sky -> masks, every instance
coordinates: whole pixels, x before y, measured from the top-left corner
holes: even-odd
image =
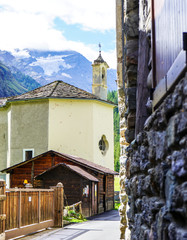
[[[23,49],[27,48],[31,49],[63,51],[64,50],[73,50],[78,52],[85,56],[89,60],[93,62],[98,56],[98,44],[101,43],[102,55],[105,61],[109,64],[110,68],[116,68],[116,51],[115,16],[115,0],[43,0],[0,0],[0,31],[1,35],[0,40],[0,50],[5,50],[13,52],[14,49]]]

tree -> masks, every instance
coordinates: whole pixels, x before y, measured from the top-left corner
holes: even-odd
[[[120,156],[120,140],[119,123],[119,115],[118,108],[117,106],[114,110],[114,167],[115,171],[119,172],[120,166],[119,160]],[[118,104],[118,98],[117,91],[109,91],[107,97],[108,100],[116,104]]]

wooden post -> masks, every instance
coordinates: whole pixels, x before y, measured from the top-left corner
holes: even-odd
[[[5,185],[6,185],[4,180],[1,179],[0,182],[0,207],[1,205],[0,210],[0,240],[4,240],[5,238],[5,221],[6,217],[5,210],[5,201],[6,197],[5,192]]]
[[[18,219],[19,222],[18,227],[20,228],[22,223],[21,222],[21,216],[22,212],[21,209],[22,211],[21,207],[22,209],[21,200],[21,191],[19,191],[19,204],[18,213],[18,217],[19,221]]]
[[[41,197],[41,193],[42,192],[38,191],[38,223],[40,223],[41,215],[41,208],[40,205],[41,207],[40,201]]]
[[[63,227],[63,209],[64,205],[63,196],[64,195],[63,192],[63,185],[62,183],[58,183],[56,187],[54,189],[54,199],[55,197],[54,202],[55,203],[54,210],[54,226],[57,227]]]
[[[34,185],[34,161],[32,161],[31,174],[31,183],[33,187]]]

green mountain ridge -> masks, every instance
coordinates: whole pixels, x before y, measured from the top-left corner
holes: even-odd
[[[11,71],[9,67],[0,62],[0,97],[7,97],[12,96],[19,95],[26,92],[34,89],[40,86],[40,84],[30,77],[21,73],[19,70],[15,69],[13,70],[15,71]]]

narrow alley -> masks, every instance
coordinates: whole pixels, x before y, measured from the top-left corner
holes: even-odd
[[[120,227],[119,229],[120,221],[118,211],[114,210],[111,211],[92,217],[86,222],[76,224],[72,224],[63,228],[57,229],[50,231],[45,231],[32,235],[22,238],[20,239],[23,240],[73,240],[71,239],[80,240],[99,240],[97,239],[103,240],[107,239],[108,240],[116,240],[120,239]]]

